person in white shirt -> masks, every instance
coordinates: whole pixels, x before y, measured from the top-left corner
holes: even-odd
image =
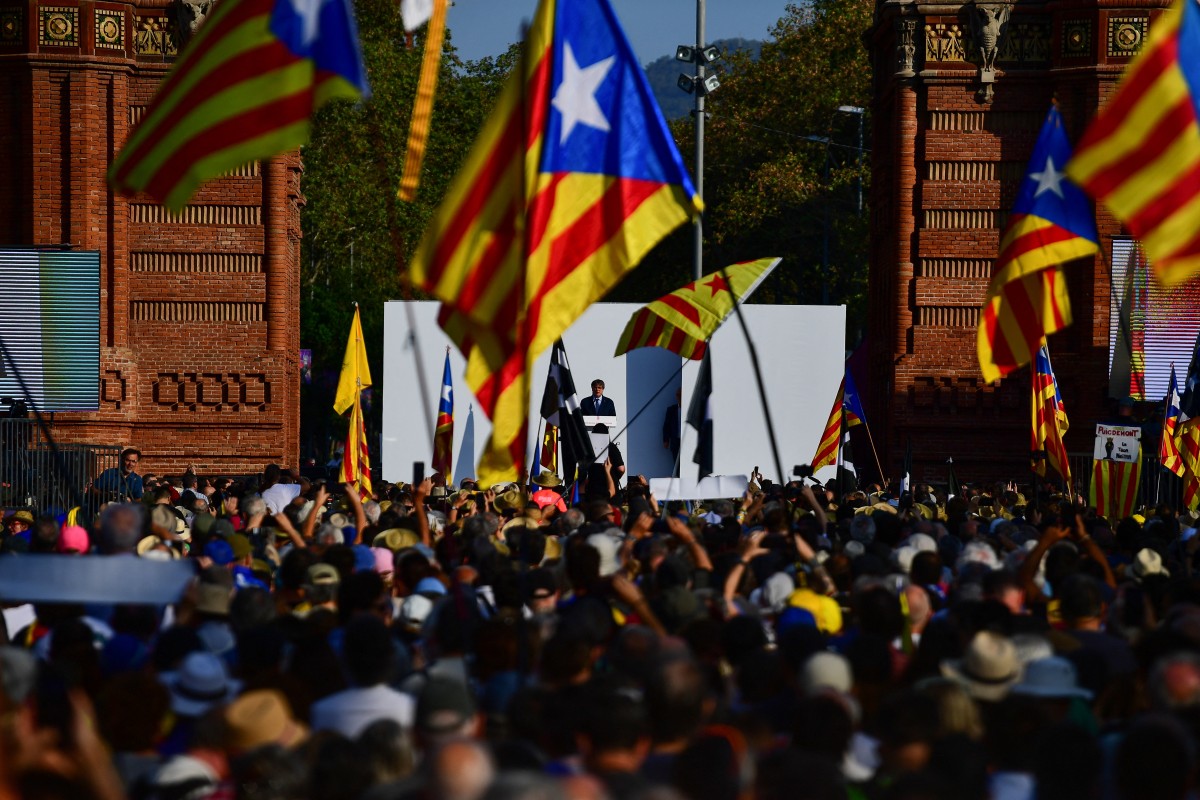
[[[313,730],[334,730],[352,739],[357,737],[370,724],[381,719],[393,719],[406,730],[411,730],[415,713],[415,703],[412,697],[389,687],[386,683],[392,678],[396,663],[395,645],[386,625],[378,616],[363,614],[352,619],[346,624],[343,645],[343,660],[353,687],[324,698],[312,705],[311,720]]]

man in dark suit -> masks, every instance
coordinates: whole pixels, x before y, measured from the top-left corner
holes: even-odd
[[[597,379],[592,381],[591,386],[593,395],[583,399],[580,404],[580,408],[583,414],[589,416],[616,416],[615,404],[611,399],[603,396],[605,385],[603,380]]]
[[[681,391],[677,389],[674,404],[668,407],[665,414],[663,425],[663,447],[671,452],[673,463],[675,467],[673,474],[677,475],[678,464],[681,441],[681,426],[680,409]]]

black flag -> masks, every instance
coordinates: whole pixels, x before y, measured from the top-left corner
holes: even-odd
[[[707,347],[702,361],[687,414],[687,423],[696,429],[699,435],[697,446],[692,461],[699,465],[699,478],[711,475],[713,471],[713,423],[711,409],[711,399],[712,387],[710,358],[712,349]]]
[[[596,458],[585,427],[564,345],[560,338],[553,345],[547,381],[541,404],[541,416],[549,423],[559,428],[564,475],[567,482],[574,480],[577,464],[590,465]]]

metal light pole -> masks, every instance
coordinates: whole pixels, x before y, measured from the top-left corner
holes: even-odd
[[[694,114],[695,148],[695,170],[694,181],[697,193],[702,200],[704,196],[704,153],[705,99],[707,94],[719,88],[720,82],[716,74],[708,75],[707,66],[722,58],[718,47],[705,45],[705,0],[697,0],[696,37],[695,45],[678,45],[676,55],[676,60],[694,64],[693,75],[681,74],[677,85],[684,91],[695,94]],[[693,267],[694,279],[699,280],[703,273],[703,225],[702,214],[697,214],[693,222]]]

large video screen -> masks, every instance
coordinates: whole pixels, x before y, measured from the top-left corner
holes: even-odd
[[[0,249],[0,374],[0,412],[6,413],[10,404],[19,401],[43,411],[94,411],[99,407],[100,288],[100,253],[95,252]]]
[[[1164,398],[1169,384],[1170,370],[1173,361],[1181,391],[1200,327],[1200,279],[1193,279],[1175,287],[1167,287],[1154,279],[1149,265],[1135,239],[1113,239],[1110,256],[1111,274],[1109,351],[1110,355],[1110,397],[1127,396],[1153,403]],[[1128,374],[1128,391],[1122,392],[1126,384]]]

